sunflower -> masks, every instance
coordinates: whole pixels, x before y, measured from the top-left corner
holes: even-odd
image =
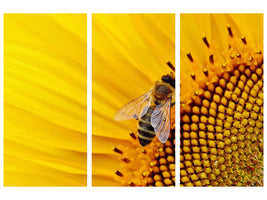
[[[93,14],[92,19],[92,186],[151,186],[174,185],[175,181],[175,160],[174,153],[175,149],[174,116],[174,109],[172,109],[172,129],[169,139],[165,144],[161,144],[156,138],[146,147],[141,147],[136,137],[137,123],[135,120],[131,120],[120,122],[114,120],[114,116],[117,110],[125,104],[147,92],[153,85],[155,81],[160,80],[163,75],[167,74],[171,71],[166,62],[175,63],[175,57],[174,53],[175,49],[175,18],[174,14]]]
[[[180,53],[181,59],[181,72],[180,77],[181,83],[180,106],[181,110],[180,135],[180,176],[181,186],[263,186],[263,14],[181,14],[181,49]]]
[[[86,32],[87,24],[85,14],[4,14],[4,21],[4,186],[87,186],[87,97],[87,65],[86,60],[87,36]]]

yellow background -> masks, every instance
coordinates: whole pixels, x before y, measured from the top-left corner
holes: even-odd
[[[4,186],[85,186],[87,181],[87,55],[87,14],[4,14],[4,21]]]

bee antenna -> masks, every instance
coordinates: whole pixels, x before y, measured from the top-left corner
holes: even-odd
[[[175,70],[175,68],[169,60],[167,63],[167,64],[174,72]]]

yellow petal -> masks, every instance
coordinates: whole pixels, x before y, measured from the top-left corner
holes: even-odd
[[[4,21],[4,174],[6,186],[47,186],[86,185],[87,151],[87,80],[86,30],[86,14],[4,14]]]

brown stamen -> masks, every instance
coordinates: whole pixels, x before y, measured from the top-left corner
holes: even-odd
[[[212,53],[209,57],[209,62],[213,64],[214,62],[214,58]]]
[[[261,50],[257,50],[257,54],[261,54]]]
[[[117,148],[116,147],[112,147],[112,150],[117,153],[122,154],[123,154],[123,152]]]
[[[129,186],[135,186],[137,185],[133,182],[129,182]]]
[[[202,39],[206,46],[209,47],[210,47],[210,46],[206,37],[207,36],[203,36]]]
[[[241,39],[244,44],[247,44],[246,38],[243,36],[241,36]]]
[[[127,158],[124,157],[120,159],[122,160],[122,161],[126,163],[130,163],[131,161]]]
[[[190,74],[193,80],[195,80],[195,73],[191,72],[193,73]]]
[[[135,134],[132,132],[131,131],[129,135],[134,139],[137,139]]]
[[[206,67],[203,69],[203,73],[206,75],[204,76],[208,76],[208,69]]]
[[[192,56],[188,51],[187,55],[188,59],[192,62],[193,62],[193,60]]]
[[[227,27],[228,33],[230,37],[234,37],[233,36],[232,30],[230,25],[228,23]]]
[[[175,71],[175,68],[170,61],[166,63],[168,64],[167,65],[174,71]]]
[[[121,177],[123,177],[123,175],[119,170],[115,170],[115,174]]]

